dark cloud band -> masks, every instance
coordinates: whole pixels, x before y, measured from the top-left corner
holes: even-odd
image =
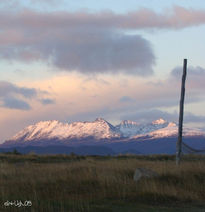
[[[0,58],[8,60],[16,60],[25,62],[40,61],[51,64],[60,70],[71,71],[78,71],[82,73],[116,73],[120,72],[128,74],[145,75],[151,75],[153,67],[155,63],[155,57],[150,42],[136,34],[135,30],[140,29],[177,29],[205,24],[205,10],[192,10],[176,6],[167,12],[158,13],[149,9],[141,9],[123,14],[118,14],[111,11],[106,11],[95,13],[91,13],[86,11],[74,12],[59,11],[53,12],[39,12],[31,10],[1,11],[0,18]],[[132,34],[128,34],[128,30],[132,30]]]
[[[38,96],[45,95],[46,95],[49,93],[44,91],[38,90],[34,88],[21,87],[6,81],[0,81],[0,107],[8,108],[11,109],[26,110],[30,110],[31,108],[30,104],[29,104],[28,100],[34,99],[38,100]],[[43,105],[54,104],[55,102],[53,99],[49,98],[44,98],[39,100]]]

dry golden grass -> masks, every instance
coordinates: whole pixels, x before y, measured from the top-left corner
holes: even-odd
[[[1,211],[20,211],[13,207],[4,208],[3,203],[8,200],[31,200],[33,205],[29,208],[21,208],[21,211],[44,211],[53,212],[64,211],[68,212],[93,211],[116,211],[112,208],[112,204],[134,204],[135,207],[140,204],[149,205],[155,205],[149,211],[155,211],[154,209],[157,205],[170,207],[170,205],[174,206],[183,205],[196,205],[200,204],[202,209],[205,205],[205,160],[196,157],[194,161],[184,161],[180,167],[176,167],[174,160],[150,159],[124,156],[120,157],[94,157],[58,156],[14,155],[1,155],[0,172],[0,183],[1,193],[0,197],[1,207]],[[137,167],[142,167],[151,169],[159,173],[159,176],[151,179],[142,179],[137,183],[133,181],[133,176],[134,172]],[[132,211],[131,209],[121,211]]]

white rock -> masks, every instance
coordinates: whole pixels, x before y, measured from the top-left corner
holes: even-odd
[[[154,171],[149,169],[143,168],[137,168],[135,171],[133,179],[135,180],[133,181],[137,181],[136,182],[140,180],[140,179],[146,177],[144,178],[149,178],[159,176],[157,175],[159,174]]]

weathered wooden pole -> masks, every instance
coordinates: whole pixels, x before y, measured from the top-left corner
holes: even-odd
[[[187,71],[187,59],[184,59],[183,72],[182,78],[181,91],[180,105],[179,112],[179,118],[178,135],[178,139],[176,147],[176,164],[178,165],[180,164],[182,148],[182,140],[183,124],[184,107],[185,88],[185,84]]]

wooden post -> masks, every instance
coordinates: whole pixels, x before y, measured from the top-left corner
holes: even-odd
[[[181,91],[180,105],[179,118],[178,135],[178,139],[176,147],[176,164],[178,165],[180,164],[182,147],[182,139],[183,123],[184,107],[185,88],[186,75],[187,71],[187,59],[184,59],[183,72],[182,78]]]

